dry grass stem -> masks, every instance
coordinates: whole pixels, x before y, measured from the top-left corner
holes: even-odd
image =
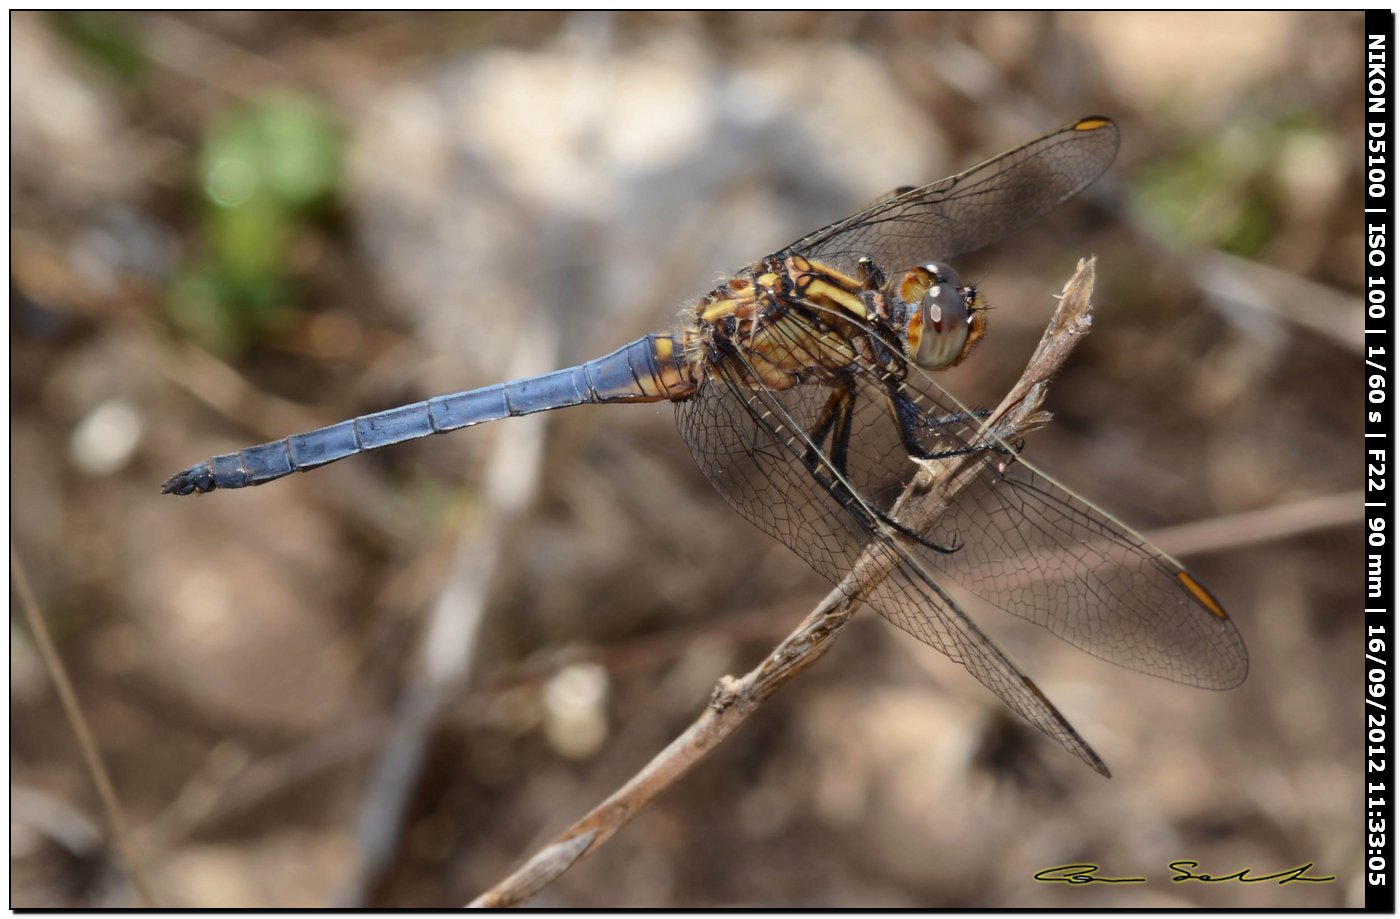
[[[144,908],[155,909],[158,904],[147,881],[130,834],[123,811],[74,689],[55,647],[19,556],[12,544],[11,551],[12,575],[17,593],[36,646],[59,695],[66,716],[73,731],[91,778],[106,811],[114,840],[126,864],[139,901]]]

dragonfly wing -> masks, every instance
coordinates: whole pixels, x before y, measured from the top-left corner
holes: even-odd
[[[1244,641],[1222,607],[1181,565],[1120,522],[1019,457],[1009,456],[1010,446],[1001,445],[1008,453],[990,451],[963,459],[977,467],[976,477],[943,515],[921,534],[937,546],[961,545],[950,554],[915,544],[910,549],[962,605],[969,605],[965,593],[1040,626],[1088,653],[1136,671],[1203,688],[1230,689],[1244,680],[1249,666]],[[856,397],[845,477],[867,503],[885,513],[919,469],[902,442],[884,388],[870,371],[858,367],[852,374]],[[931,378],[912,366],[903,388],[928,423],[913,433],[923,450],[932,453],[963,450],[979,442],[981,422]]]
[[[970,548],[976,539],[977,549],[947,557],[941,569],[971,592],[1097,656],[1138,671],[1201,688],[1226,689],[1240,685],[1249,671],[1244,641],[1219,603],[1177,562],[1093,506],[1021,460],[1007,466],[990,458],[981,458],[982,472],[941,523],[966,536]]]
[[[1030,678],[986,636],[921,563],[906,554],[900,566],[867,597],[867,602],[892,623],[966,667],[969,672],[1005,702],[1009,707],[1101,774],[1108,776],[1109,770],[1097,754]]]
[[[1241,684],[1248,671],[1248,659],[1242,637],[1219,603],[1181,565],[1120,522],[1022,459],[989,451],[968,460],[979,465],[978,475],[928,535],[930,541],[944,545],[956,538],[964,547],[952,554],[923,551],[931,570],[997,607],[1036,624],[1091,654],[1137,671],[1202,688],[1225,689]],[[930,379],[914,372],[906,388],[930,417],[945,417],[957,411],[957,403]],[[976,426],[968,424],[955,431],[945,428],[924,434],[931,449],[946,449],[949,441],[963,445],[977,438]]]
[[[891,274],[931,260],[943,261],[990,244],[1039,218],[1089,185],[1105,171],[1116,155],[1119,139],[1117,127],[1106,117],[1084,119],[988,160],[960,174],[880,200],[861,211],[798,240],[786,250],[852,273],[859,258],[868,257]]]
[[[1108,775],[1102,761],[1030,679],[992,643],[901,541],[880,536],[858,510],[814,474],[805,457],[808,433],[818,427],[831,390],[810,384],[777,393],[756,385],[738,359],[723,359],[709,365],[709,378],[689,400],[678,403],[678,424],[702,471],[733,508],[765,532],[786,544],[823,576],[839,585],[862,557],[883,557],[891,570],[863,599],[891,622],[960,663],[1018,713],[1098,771]],[[829,457],[819,461],[819,471],[830,472]]]

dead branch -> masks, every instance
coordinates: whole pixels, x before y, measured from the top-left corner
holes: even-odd
[[[690,727],[650,761],[635,776],[533,856],[524,865],[468,905],[475,907],[500,908],[522,904],[596,849],[742,724],[765,700],[822,656],[830,647],[868,593],[893,572],[901,558],[884,544],[877,544],[859,558],[848,576],[755,668],[741,678],[721,677],[709,704]],[[1083,260],[1063,291],[1056,312],[1019,381],[982,426],[991,438],[1012,444],[1050,419],[1040,408],[1050,380],[1090,326],[1094,260]],[[918,532],[937,519],[980,471],[975,456],[965,456],[924,463],[921,471],[906,488],[891,513],[902,523]]]

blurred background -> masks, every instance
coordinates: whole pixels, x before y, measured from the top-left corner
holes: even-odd
[[[401,446],[259,488],[179,500],[158,494],[165,477],[201,458],[371,411],[579,362],[670,323],[720,277],[901,184],[929,182],[1089,113],[1114,116],[1125,138],[1115,167],[1086,196],[960,267],[994,306],[987,340],[949,385],[988,404],[1018,375],[1078,257],[1099,256],[1096,324],[1048,395],[1055,422],[1029,439],[1027,455],[1182,558],[1233,614],[1251,651],[1250,679],[1235,692],[1198,691],[1122,670],[999,615],[985,623],[1114,769],[1108,782],[1023,725],[959,668],[864,610],[831,652],[603,848],[533,902],[546,906],[1215,907],[1359,906],[1361,762],[1361,40],[1361,14],[105,14],[11,15],[11,333],[12,541],[111,773],[146,879],[163,905],[451,907],[479,894],[640,768],[693,719],[721,675],[747,671],[828,591],[827,583],[729,509],[695,469],[667,406],[580,407]],[[11,629],[11,905],[112,906],[139,902],[33,636],[18,614]],[[1314,866],[1334,883],[1173,884],[1167,863],[1179,858],[1218,874]],[[1034,882],[1034,872],[1075,861],[1148,883],[1071,888]]]

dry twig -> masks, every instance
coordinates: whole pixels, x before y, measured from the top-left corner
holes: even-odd
[[[497,908],[519,905],[551,883],[604,842],[729,735],[769,697],[823,655],[868,594],[896,569],[901,558],[882,543],[866,550],[847,577],[758,666],[741,678],[722,677],[707,707],[688,728],[629,781],[537,853],[518,870],[473,901],[470,906]],[[1049,381],[1089,328],[1094,261],[1081,259],[1078,270],[1066,285],[1056,312],[1020,380],[983,425],[992,438],[1011,443],[1050,420],[1040,409]],[[973,481],[979,468],[973,455],[928,462],[906,489],[891,513],[902,523],[919,532],[942,515],[957,495]]]
[[[73,731],[87,768],[107,815],[114,840],[127,867],[140,904],[147,909],[157,908],[158,903],[147,880],[122,808],[71,681],[54,644],[18,553],[11,544],[11,567],[15,588],[36,646],[59,695],[65,714]]]

